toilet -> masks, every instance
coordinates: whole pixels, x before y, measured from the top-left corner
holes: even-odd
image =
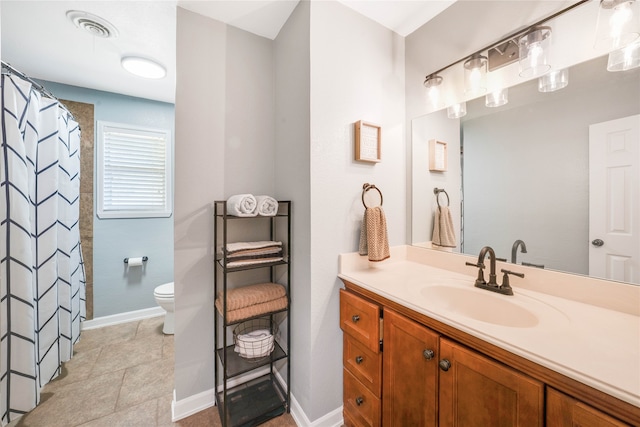
[[[154,291],[154,297],[158,305],[166,311],[163,329],[163,334],[174,334],[174,282],[169,282],[156,287]]]

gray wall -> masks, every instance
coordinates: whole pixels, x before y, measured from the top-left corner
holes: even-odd
[[[213,201],[225,199],[234,193],[274,194],[275,163],[274,158],[275,140],[274,107],[275,99],[272,43],[265,39],[191,12],[178,7],[177,38],[176,139],[175,174],[175,257],[176,349],[175,388],[177,401],[213,389],[215,355],[213,350],[214,288]]]
[[[391,245],[405,243],[406,215],[406,154],[404,140],[404,43],[401,37],[336,2],[301,2],[275,41],[270,42],[178,8],[176,130],[175,270],[176,290],[176,355],[175,388],[178,401],[213,389],[213,275],[211,202],[239,191],[268,192],[293,201],[292,312],[292,392],[308,418],[312,421],[342,406],[342,336],[339,328],[338,253],[355,251],[363,212],[360,196],[363,182],[373,182],[383,190]],[[379,164],[364,164],[353,161],[353,123],[362,119],[382,125],[383,159]],[[247,69],[259,70],[259,77],[246,76]],[[242,149],[234,150],[236,140],[242,141]],[[207,182],[207,186],[194,187],[193,182]]]
[[[640,113],[640,75],[637,71],[626,73],[606,73],[602,83],[582,81],[589,69],[571,68],[569,87],[553,93],[537,94],[534,81],[510,90],[510,99],[519,104],[531,91],[539,96],[536,102],[505,109],[470,120],[463,119],[464,168],[463,173],[464,196],[465,253],[477,254],[484,245],[491,245],[500,257],[510,258],[511,247],[516,238],[526,241],[528,253],[518,256],[518,261],[528,261],[558,270],[584,274],[588,274],[589,224],[589,125]],[[488,113],[481,100],[468,104],[470,116],[478,109]],[[596,70],[606,70],[605,57],[595,61]]]
[[[173,218],[101,219],[94,215],[93,228],[94,318],[158,306],[153,297],[154,287],[173,280]],[[45,82],[45,87],[59,98],[93,104],[96,122],[100,120],[156,128],[169,129],[173,136],[174,130],[174,105],[161,102],[50,82]],[[143,268],[127,270],[123,258],[147,255],[150,259]]]
[[[276,145],[275,149],[276,193],[279,198],[288,198],[292,200],[292,242],[293,252],[291,258],[292,288],[291,292],[292,304],[291,310],[292,322],[291,340],[292,348],[292,393],[303,408],[309,408],[312,404],[310,396],[311,373],[313,369],[313,362],[310,353],[312,338],[310,334],[311,290],[309,277],[311,259],[310,164],[310,31],[309,27],[310,7],[309,2],[300,2],[277,36],[274,43],[275,83],[276,92],[275,117]]]

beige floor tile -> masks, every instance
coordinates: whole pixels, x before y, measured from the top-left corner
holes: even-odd
[[[138,326],[138,322],[129,322],[118,325],[82,331],[80,340],[74,347],[74,351],[80,351],[98,348],[107,345],[123,342],[134,338]]]
[[[165,395],[158,398],[157,411],[157,425],[162,427],[169,426],[173,426],[172,419],[172,408],[171,408],[173,397],[173,392]]]
[[[162,351],[162,344],[163,340],[161,336],[150,335],[140,339],[131,340],[104,346],[99,356],[94,365],[92,375],[99,375],[105,373],[128,368],[143,364],[148,364],[154,361],[161,359]]]
[[[174,336],[172,335],[164,335],[163,340],[162,358],[174,358],[175,353],[174,340]]]
[[[172,392],[174,385],[173,377],[174,367],[174,363],[173,359],[160,359],[154,362],[139,365],[126,369],[116,408],[119,411],[125,408],[130,407],[151,399],[156,399]]]
[[[116,412],[109,415],[89,422],[81,425],[81,427],[152,427],[157,425],[156,419],[157,407],[158,403],[157,398],[132,407],[125,410]]]
[[[221,427],[220,419],[218,413],[218,408],[214,406],[201,411],[195,414],[180,420],[175,423],[164,426],[161,427],[175,426],[182,427],[201,427],[205,426],[210,427]]]
[[[62,386],[85,380],[90,377],[94,365],[101,351],[101,347],[89,350],[75,351],[73,358],[62,365],[62,373],[56,378],[46,385],[47,391],[51,392]]]
[[[76,426],[107,415],[113,413],[122,382],[123,371],[118,371],[60,387],[53,393],[48,393],[45,386],[42,403],[23,418],[19,427],[65,427]]]
[[[162,330],[164,323],[164,316],[157,316],[148,319],[140,320],[138,326],[135,338],[137,339],[145,337],[150,335],[163,336]]]

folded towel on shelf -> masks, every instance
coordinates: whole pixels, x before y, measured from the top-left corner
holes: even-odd
[[[229,254],[240,251],[260,249],[268,248],[273,247],[282,247],[282,242],[276,241],[256,241],[254,242],[242,242],[228,243],[226,246],[226,253]]]
[[[368,259],[375,262],[382,261],[390,257],[386,219],[382,208],[379,205],[378,207],[366,208],[362,224],[359,251],[360,255],[368,255]]]
[[[286,295],[280,298],[262,303],[256,304],[233,310],[227,310],[227,322],[231,323],[258,316],[268,313],[274,312],[286,309],[288,305],[288,298]],[[220,313],[222,312],[221,299],[216,299],[216,307]]]
[[[227,290],[227,311],[235,310],[254,305],[276,300],[286,295],[286,290],[284,286],[280,284],[268,282],[266,283],[255,284]],[[221,310],[222,297],[223,292],[219,290],[216,300],[216,305]]]
[[[256,199],[253,195],[249,194],[240,194],[231,196],[227,200],[227,214],[242,217],[252,217],[257,215],[256,206],[257,208],[257,203]]]
[[[264,195],[260,195],[255,197],[257,202],[257,214],[261,216],[275,216],[278,211],[278,204],[277,200],[269,196]]]
[[[444,206],[439,206],[435,209],[434,218],[432,238],[432,244],[437,246],[453,248],[456,247],[456,241],[455,230],[451,213],[448,207]]]

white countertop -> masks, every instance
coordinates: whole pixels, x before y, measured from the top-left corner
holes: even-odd
[[[392,250],[392,257],[385,262],[371,263],[356,253],[340,255],[339,277],[443,323],[451,326],[634,405],[640,407],[640,316],[549,294],[518,286],[518,277],[510,279],[515,296],[506,296],[473,287],[477,269],[469,267],[464,273],[431,265],[429,258],[434,251],[417,252],[413,249],[409,258],[405,249]],[[479,320],[477,316],[469,317],[467,309],[477,311],[486,303],[499,308],[503,300],[505,304],[498,311],[512,317],[516,327]],[[430,291],[450,291],[442,287],[455,288],[456,301],[444,302]],[[534,316],[519,316],[520,308],[524,310]],[[495,310],[487,315],[501,317]],[[488,261],[484,276],[488,278]],[[639,293],[632,291],[632,299]],[[499,273],[498,284],[503,280]],[[518,266],[517,271],[527,270]],[[629,298],[628,292],[622,297]],[[551,275],[560,273],[546,272]]]

